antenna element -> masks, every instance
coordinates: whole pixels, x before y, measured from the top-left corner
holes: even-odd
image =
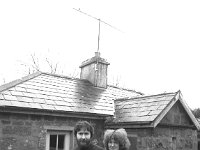
[[[100,24],[101,22],[109,26],[114,29],[119,31],[122,32],[122,31],[115,27],[109,24],[104,21],[102,21],[102,20],[88,14],[80,10],[80,8],[78,9],[72,8],[75,10],[79,12],[92,18],[96,20],[98,20],[99,24],[99,28],[98,39],[98,45],[97,52],[99,52],[100,42]]]

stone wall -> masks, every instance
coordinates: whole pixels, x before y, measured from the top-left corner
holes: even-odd
[[[183,128],[175,128],[171,127],[165,128],[161,127],[157,127],[154,129],[137,129],[127,130],[128,132],[129,138],[131,142],[132,146],[131,145],[131,150],[197,150],[197,131],[195,130]]]
[[[171,109],[162,120],[160,123],[160,124],[164,124],[179,125],[193,125],[193,123],[189,116],[188,115],[183,107],[180,103],[179,100]]]
[[[67,126],[74,127],[75,123],[80,120],[86,120],[84,119],[77,118],[61,117],[46,116],[32,115],[18,114],[0,113],[0,150],[45,150],[46,136],[47,131],[46,127],[49,126],[58,128]],[[102,146],[102,140],[103,136],[104,124],[103,120],[90,120],[88,119],[87,121],[91,122],[94,125],[95,129],[94,142]],[[76,142],[72,142],[75,144],[76,146]]]

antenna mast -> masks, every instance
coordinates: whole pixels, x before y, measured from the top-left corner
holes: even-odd
[[[99,28],[98,37],[98,45],[97,52],[99,52],[100,42],[100,24],[101,22],[109,26],[114,29],[119,31],[122,32],[122,31],[115,27],[109,24],[104,21],[102,21],[102,20],[88,14],[84,12],[79,9],[72,8],[75,10],[90,17],[96,20],[98,20],[99,24]]]
[[[98,40],[98,47],[97,52],[99,52],[100,40],[100,19],[98,19],[99,21],[99,27]]]

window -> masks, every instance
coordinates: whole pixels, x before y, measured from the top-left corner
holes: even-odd
[[[59,130],[51,129],[47,129],[46,140],[46,150],[70,150],[72,148],[73,144],[73,142],[72,131],[66,130]]]

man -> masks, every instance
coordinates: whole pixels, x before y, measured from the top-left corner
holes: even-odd
[[[76,147],[72,150],[104,150],[103,148],[96,145],[91,142],[91,140],[94,134],[94,129],[90,123],[86,121],[80,121],[76,123],[74,130],[74,134],[76,138],[77,142],[77,147]]]

